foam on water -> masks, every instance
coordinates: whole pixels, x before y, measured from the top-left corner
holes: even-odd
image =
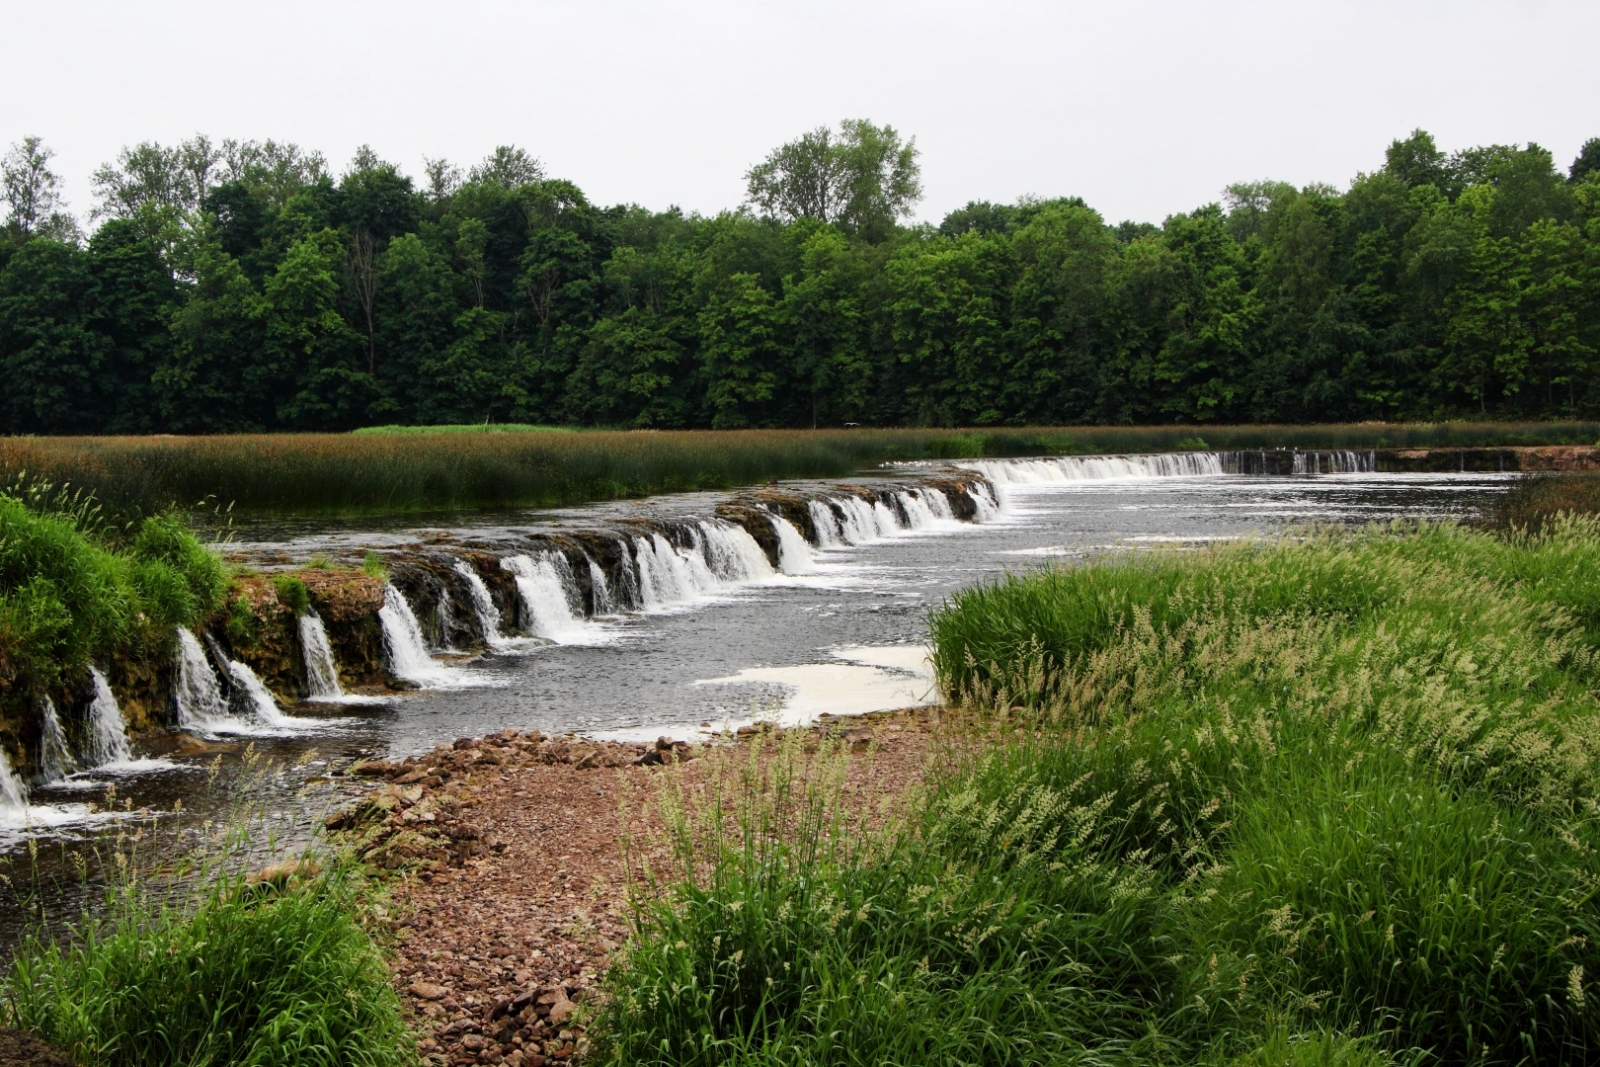
[[[479,685],[492,684],[491,680],[471,671],[450,667],[436,661],[430,654],[418,622],[408,602],[392,583],[385,583],[383,605],[378,612],[390,669],[394,675],[423,688],[461,688]]]
[[[514,555],[501,560],[501,565],[514,576],[524,619],[524,628],[536,636],[557,644],[588,644],[604,638],[603,632],[585,620],[575,605],[577,590],[570,566],[561,553],[545,553],[536,558],[525,554]]]

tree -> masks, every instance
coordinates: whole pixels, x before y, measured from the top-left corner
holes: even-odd
[[[1569,169],[1569,182],[1576,183],[1583,181],[1593,174],[1600,172],[1600,138],[1592,138],[1585,143]]]
[[[65,205],[60,196],[61,180],[48,166],[54,152],[43,145],[41,138],[31,135],[14,144],[0,162],[0,183],[8,211],[8,226],[24,239],[36,234],[69,241],[77,236],[76,223],[64,211]]]
[[[791,222],[802,218],[839,224],[873,238],[882,238],[898,219],[908,216],[922,195],[916,138],[904,142],[891,126],[877,127],[867,120],[844,120],[837,137],[826,127],[820,127],[782,146],[746,173],[747,200],[765,213]]]
[[[479,164],[470,169],[468,180],[475,183],[495,183],[507,189],[515,189],[522,186],[536,183],[544,179],[544,172],[541,162],[521,148],[503,145],[498,147]]]

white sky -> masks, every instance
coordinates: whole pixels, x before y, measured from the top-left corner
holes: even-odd
[[[711,213],[742,200],[744,170],[774,146],[814,126],[862,116],[917,136],[927,195],[919,214],[932,221],[969,200],[1079,194],[1111,220],[1152,220],[1217,199],[1225,183],[1261,178],[1346,185],[1358,170],[1375,170],[1389,141],[1421,125],[1446,149],[1534,140],[1553,150],[1563,171],[1588,137],[1600,136],[1600,2],[1560,0],[1321,2],[1106,0],[1093,4],[1030,0],[735,3],[722,0],[429,0],[202,0],[0,0],[5,59],[0,64],[0,145],[37,133],[55,150],[73,210],[91,207],[88,174],[126,143],[192,136],[273,138],[324,151],[337,173],[363,141],[416,177],[424,154],[470,164],[501,142],[524,146],[602,205],[625,201]]]

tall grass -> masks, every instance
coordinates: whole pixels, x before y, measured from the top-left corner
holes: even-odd
[[[170,507],[191,508],[203,501],[253,512],[380,513],[479,507],[545,506],[677,491],[725,488],[780,478],[839,477],[887,461],[1032,454],[1284,447],[1365,448],[1592,442],[1600,433],[1600,423],[1190,427],[1078,427],[1005,430],[876,429],[549,433],[496,428],[497,432],[456,432],[463,428],[418,428],[417,432],[399,432],[211,437],[0,438],[0,475],[24,471],[90,490],[114,514],[147,514]]]
[[[181,520],[168,514],[152,515],[120,532],[98,524],[93,509],[40,507],[40,500],[0,493],[0,702],[9,696],[35,695],[85,671],[90,663],[155,643],[165,647],[175,626],[193,627],[221,602],[227,578],[220,560],[197,540]]]
[[[192,893],[165,898],[130,881],[115,892],[107,915],[86,919],[69,938],[53,940],[35,934],[20,945],[0,988],[0,1020],[11,1027],[29,1030],[66,1049],[85,1067],[187,1067],[199,1064],[263,1067],[384,1067],[416,1063],[386,964],[359,920],[365,888],[353,868],[337,865],[311,875],[261,883],[230,875],[209,880]]]
[[[702,839],[663,898],[641,908],[634,945],[612,979],[609,1062],[675,1063],[1589,1063],[1600,1053],[1600,829],[1599,520],[1565,518],[1534,534],[1502,538],[1452,527],[1404,527],[1132,557],[1014,577],[957,594],[932,620],[936,667],[949,699],[983,711],[998,740],[938,771],[903,823],[854,839],[820,817],[735,841]]]

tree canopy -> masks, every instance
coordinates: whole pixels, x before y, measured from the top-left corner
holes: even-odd
[[[48,147],[29,137],[0,159],[6,226],[0,244],[0,433],[63,433],[345,429],[367,424],[506,421],[642,427],[1323,421],[1390,419],[1596,417],[1600,401],[1600,138],[1563,169],[1536,143],[1441,150],[1423,130],[1392,142],[1378,171],[1358,175],[1343,189],[1259,180],[1229,185],[1217,202],[1152,223],[1110,223],[1079,198],[970,203],[935,225],[908,222],[922,189],[916,141],[863,119],[804,133],[749,169],[747,204],[711,217],[595,203],[517,146],[499,146],[475,165],[428,159],[419,180],[365,148],[336,176],[320,154],[274,141],[138,143],[95,172],[94,228],[86,237],[64,205]]]

